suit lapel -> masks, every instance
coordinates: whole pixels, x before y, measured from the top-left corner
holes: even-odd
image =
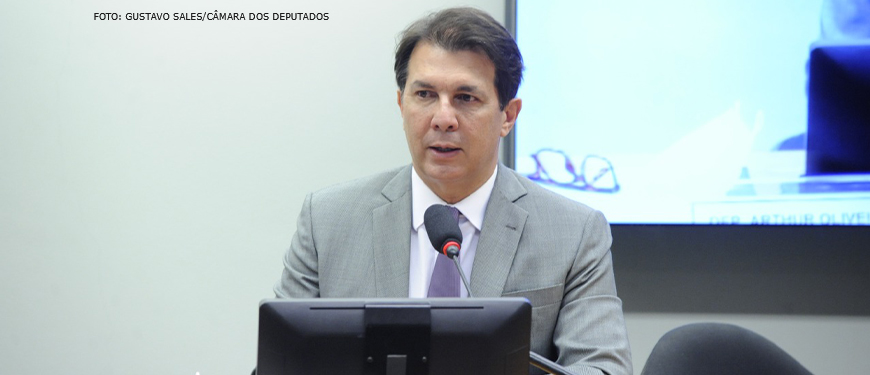
[[[410,254],[409,250],[411,226],[411,211],[410,166],[402,169],[385,187],[381,192],[390,202],[373,210],[373,248],[376,290],[376,297],[396,297],[403,298],[408,296]]]
[[[513,202],[526,194],[526,190],[520,183],[514,173],[506,167],[500,165],[494,188],[487,206],[483,225],[477,247],[471,278],[471,288],[475,297],[500,297],[514,259],[527,217],[528,213]]]

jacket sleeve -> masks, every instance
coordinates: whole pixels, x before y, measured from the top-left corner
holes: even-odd
[[[633,373],[628,339],[622,309],[622,302],[617,296],[611,256],[611,247],[612,239],[609,225],[600,211],[595,211],[587,217],[581,233],[582,237],[566,281],[562,305],[554,332],[553,341],[558,353],[557,362],[578,374],[601,374],[620,375]]]
[[[311,298],[320,296],[319,285],[318,257],[314,239],[314,235],[312,227],[312,194],[307,194],[297,221],[297,227],[290,246],[283,259],[284,268],[280,280],[274,285],[274,292],[278,298]]]

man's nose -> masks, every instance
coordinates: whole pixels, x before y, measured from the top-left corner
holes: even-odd
[[[439,102],[432,119],[432,126],[443,131],[453,131],[457,130],[459,125],[455,108],[449,100],[441,100]]]

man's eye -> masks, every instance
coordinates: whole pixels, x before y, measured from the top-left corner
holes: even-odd
[[[417,91],[416,94],[419,98],[430,98],[434,96],[434,95],[432,92],[428,91]]]
[[[476,98],[468,94],[460,94],[455,97],[460,101],[465,102],[471,102],[475,100],[476,100]]]

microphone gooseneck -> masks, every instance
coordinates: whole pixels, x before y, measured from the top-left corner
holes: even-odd
[[[449,206],[437,204],[429,207],[424,214],[424,224],[431,243],[435,250],[453,259],[469,297],[474,298],[465,275],[460,265],[458,255],[461,248],[462,238],[462,234],[457,221],[454,217]],[[541,355],[530,351],[530,364],[551,374],[560,375],[573,375],[573,373],[563,367]]]

